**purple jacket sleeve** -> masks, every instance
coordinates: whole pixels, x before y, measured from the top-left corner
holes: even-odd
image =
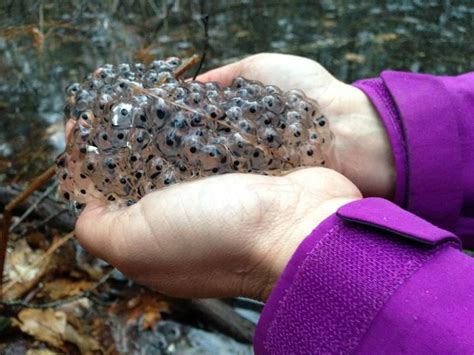
[[[395,203],[438,226],[449,230],[461,237],[465,247],[474,247],[474,72],[454,77],[439,77],[430,75],[387,71],[382,73],[380,78],[363,80],[353,84],[368,95],[380,115],[390,139],[395,160],[397,176]]]
[[[345,205],[316,228],[297,249],[267,301],[257,328],[254,344],[256,354],[318,354],[327,353],[394,354],[402,353],[425,354],[472,354],[474,350],[474,259],[460,252],[458,238],[450,232],[441,229],[383,199],[369,198]]]

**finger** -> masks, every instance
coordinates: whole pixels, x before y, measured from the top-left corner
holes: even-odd
[[[109,212],[106,206],[99,201],[94,200],[87,203],[87,204],[76,223],[75,232],[76,236],[83,247],[96,256],[105,260],[109,260],[108,256],[110,255],[111,247],[114,243],[112,239],[111,226],[115,218],[119,218],[115,215],[121,211]]]
[[[135,237],[143,238],[143,241],[148,241],[151,236],[149,226],[142,212],[141,201],[138,203],[129,207],[119,209],[114,211],[109,208],[99,201],[92,201],[87,203],[86,207],[80,216],[76,224],[75,233],[82,246],[99,258],[103,259],[116,266],[125,265],[131,260],[137,260],[142,252],[140,246]]]
[[[208,82],[213,81],[217,82],[223,86],[229,86],[232,82],[235,77],[242,74],[242,61],[239,61],[207,72],[198,76],[196,80],[203,82]]]
[[[69,140],[69,138],[76,122],[76,121],[75,121],[71,119],[67,120],[65,127],[65,137],[67,143]]]

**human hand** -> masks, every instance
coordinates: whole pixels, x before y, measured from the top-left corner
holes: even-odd
[[[375,110],[369,100],[363,92],[357,88],[339,81],[318,63],[309,59],[290,55],[262,53],[248,57],[238,62],[213,70],[198,77],[199,81],[216,81],[227,87],[237,75],[260,81],[265,84],[273,84],[284,90],[299,89],[318,102],[322,112],[329,119],[331,130],[335,136],[334,150],[328,160],[328,167],[335,169],[350,179],[366,197],[373,196],[390,198],[394,195],[395,181],[395,169],[389,141],[384,128]]]
[[[76,226],[76,235],[83,246],[94,254],[112,264],[129,277],[158,291],[168,295],[180,297],[214,297],[243,296],[265,300],[297,247],[313,228],[343,205],[353,200],[361,198],[360,192],[350,181],[335,171],[324,168],[305,168],[280,177],[248,174],[231,174],[212,177],[174,185],[147,195],[134,205],[113,212],[98,202],[90,202],[80,216]]]

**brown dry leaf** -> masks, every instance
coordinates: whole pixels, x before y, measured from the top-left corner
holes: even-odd
[[[62,311],[58,311],[51,309],[23,309],[18,315],[18,320],[14,319],[13,324],[20,327],[22,331],[32,336],[37,340],[45,342],[50,345],[61,349],[66,341],[76,345],[83,354],[90,354],[97,350],[100,350],[100,346],[96,340],[89,336],[84,334],[80,334],[76,329],[67,322],[67,314]]]
[[[47,309],[43,310],[39,309],[24,309],[18,313],[18,320],[13,319],[13,324],[20,327],[22,331],[34,337],[38,340],[43,341],[55,347],[61,348],[63,344],[64,335],[66,331],[67,321],[66,313],[60,311],[56,311],[52,309]]]
[[[90,288],[95,283],[90,281],[86,280],[73,281],[73,280],[62,278],[51,281],[45,284],[39,295],[40,296],[49,296],[50,299],[55,300],[67,297],[73,296]]]
[[[39,52],[42,52],[43,50],[44,40],[45,36],[44,35],[40,30],[39,28],[32,26],[28,28],[27,32],[33,37],[34,41],[34,45]]]
[[[34,264],[39,260],[44,253],[44,251],[40,250],[32,250],[29,245],[25,239],[19,239],[15,244],[15,248],[9,254],[7,258],[7,276],[9,280],[18,280],[23,281],[31,279],[35,277],[38,271],[37,269],[30,267]]]
[[[116,305],[109,309],[109,313],[121,313],[124,315],[126,323],[130,325],[135,324],[141,321],[142,330],[148,329],[152,329],[157,322],[162,319],[161,312],[169,312],[169,303],[160,299],[156,295],[148,294],[138,296],[131,299],[126,303],[126,309],[118,310]]]
[[[114,326],[110,327],[110,319],[107,319],[107,317],[95,317],[92,321],[92,323],[90,327],[91,331],[91,335],[100,342],[104,354],[118,354],[115,350],[116,348],[112,333],[115,328]]]
[[[153,329],[157,322],[162,319],[161,314],[159,309],[153,309],[149,307],[148,307],[144,310],[143,315],[142,330]]]
[[[36,231],[33,232],[28,234],[25,239],[26,239],[29,245],[34,249],[41,249],[46,250],[49,246],[49,242],[43,233]]]
[[[82,354],[91,354],[95,351],[101,350],[100,346],[96,340],[89,336],[84,334],[80,334],[75,328],[68,324],[66,328],[66,331],[64,335],[64,340],[68,341],[76,345],[79,349]]]
[[[360,64],[365,62],[366,61],[366,57],[363,55],[351,52],[349,52],[345,54],[345,59],[348,61],[358,63]]]
[[[45,251],[39,250],[32,250],[25,239],[21,239],[16,242],[15,247],[7,256],[6,271],[7,277],[9,281],[4,287],[4,299],[9,300],[16,299],[33,287],[45,273],[47,269],[49,258],[44,258]],[[44,262],[39,262],[43,258]]]
[[[169,305],[165,302],[149,296],[144,296],[141,300],[136,306],[132,308],[126,316],[126,324],[134,324],[138,322],[141,317],[142,319],[142,330],[151,329],[161,318],[161,312],[169,310]]]

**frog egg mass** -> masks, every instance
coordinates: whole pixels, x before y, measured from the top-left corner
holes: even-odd
[[[146,194],[171,184],[207,176],[228,173],[251,173],[278,175],[297,167],[323,165],[331,147],[332,137],[327,120],[319,111],[316,103],[297,90],[282,92],[278,87],[238,77],[227,88],[213,82],[186,81],[180,78],[185,64],[177,57],[154,61],[151,65],[135,64],[106,65],[97,69],[81,83],[71,84],[67,89],[66,119],[74,121],[74,127],[67,137],[67,149],[56,160],[60,194],[67,199],[81,205],[94,198],[122,206],[133,204]]]

